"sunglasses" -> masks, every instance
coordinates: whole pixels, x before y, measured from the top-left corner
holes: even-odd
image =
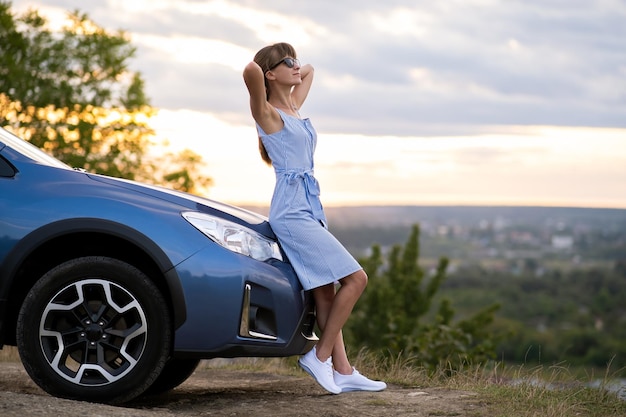
[[[298,59],[294,58],[286,57],[281,60],[277,63],[269,68],[269,70],[271,70],[275,68],[281,64],[281,63],[285,63],[285,65],[289,68],[294,68],[295,65],[300,66],[300,62]]]

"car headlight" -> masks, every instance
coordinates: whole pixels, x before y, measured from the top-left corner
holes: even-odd
[[[283,259],[277,242],[266,237],[244,226],[219,218],[204,213],[194,212],[185,212],[181,215],[197,229],[212,240],[224,247],[234,252],[246,255],[260,261],[264,261],[271,258],[274,258],[282,261]]]

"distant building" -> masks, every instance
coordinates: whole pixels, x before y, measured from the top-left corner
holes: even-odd
[[[554,249],[561,250],[568,250],[572,249],[574,244],[574,240],[573,236],[567,235],[553,235],[551,239],[551,244]]]

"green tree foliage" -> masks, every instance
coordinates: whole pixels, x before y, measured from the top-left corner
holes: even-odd
[[[144,82],[140,73],[129,70],[128,62],[136,53],[124,31],[111,33],[100,27],[79,11],[68,14],[68,24],[59,32],[51,31],[46,19],[33,10],[16,17],[11,11],[10,2],[0,2],[0,54],[2,61],[0,68],[0,124],[70,165],[103,174],[167,185],[180,190],[189,191],[210,185],[210,179],[197,174],[202,162],[199,156],[187,150],[177,155],[150,156],[149,150],[154,144],[154,132],[148,125],[149,119],[157,113],[150,105],[144,91]]]
[[[446,276],[448,261],[445,257],[440,260],[438,266],[432,273],[425,273],[419,265],[419,228],[416,224],[412,230],[405,247],[397,245],[391,249],[385,263],[380,247],[376,245],[372,247],[372,254],[361,262],[369,277],[368,288],[354,310],[353,317],[346,325],[346,336],[349,343],[394,357],[401,356],[417,359],[418,363],[430,369],[457,369],[464,365],[483,362],[495,356],[496,337],[488,329],[499,306],[494,304],[463,320],[454,320],[455,312],[448,299],[442,299],[434,310],[433,300]]]
[[[508,336],[500,340],[496,350],[499,359],[510,363],[543,364],[566,363],[570,365],[590,366],[605,368],[610,364],[623,375],[626,370],[626,317],[626,281],[617,260],[614,268],[598,268],[562,271],[556,270],[539,277],[532,274],[514,276],[503,272],[491,271],[459,270],[442,286],[439,296],[452,299],[459,309],[471,310],[491,300],[498,300],[503,306],[493,324]]]

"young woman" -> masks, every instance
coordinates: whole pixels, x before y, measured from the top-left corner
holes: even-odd
[[[350,391],[379,391],[386,388],[385,382],[369,380],[352,367],[347,357],[342,334],[342,328],[367,284],[367,275],[359,264],[328,230],[325,216],[319,196],[319,185],[314,176],[313,156],[317,139],[316,133],[308,118],[301,118],[299,111],[307,96],[313,81],[314,70],[310,64],[301,66],[293,47],[285,42],[263,47],[244,69],[243,77],[250,95],[250,108],[258,130],[261,157],[275,168],[276,184],[270,207],[269,221],[305,290],[312,291],[316,306],[317,323],[322,333],[318,344],[298,361],[300,366],[315,378],[324,389],[335,394]],[[340,285],[337,291],[334,283],[338,281]]]

